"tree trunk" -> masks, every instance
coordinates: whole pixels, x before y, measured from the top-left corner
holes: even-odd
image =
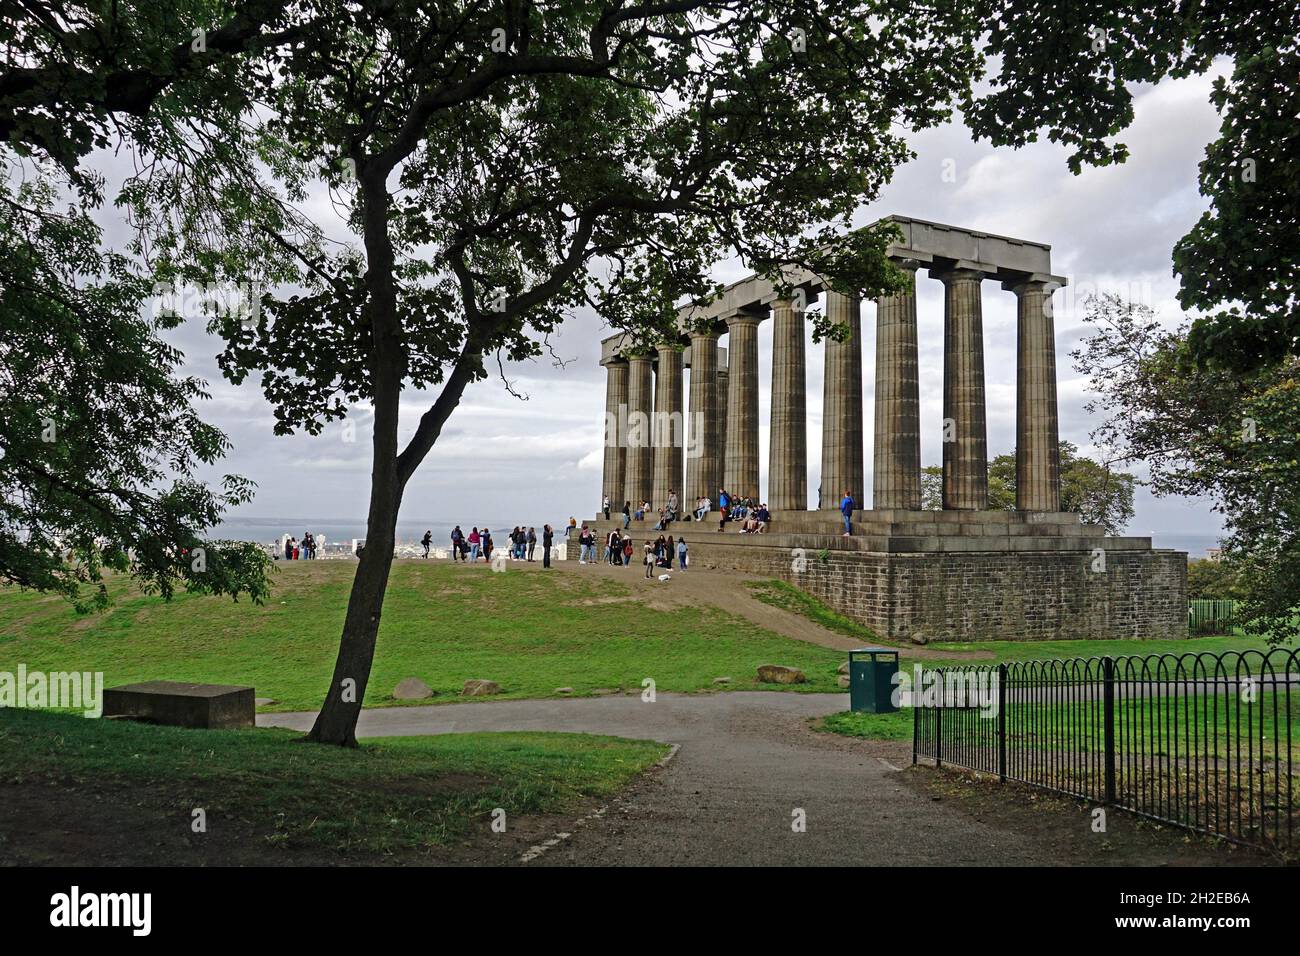
[[[332,680],[326,698],[308,739],[317,742],[356,747],[355,729],[370,676],[386,589],[394,553],[396,520],[401,496],[394,485],[372,486],[371,506],[365,543],[354,579]]]
[[[370,166],[359,178],[363,207],[364,236],[368,259],[366,280],[369,296],[367,308],[373,335],[370,368],[373,391],[372,475],[366,539],[353,584],[332,682],[308,740],[346,746],[356,746],[355,730],[370,675],[388,578],[394,554],[396,521],[405,485],[398,468],[398,427],[400,394],[405,371],[393,279],[393,249],[387,231],[387,197],[384,168]]]

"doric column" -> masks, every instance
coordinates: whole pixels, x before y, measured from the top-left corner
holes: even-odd
[[[931,275],[941,280],[945,288],[944,378],[943,401],[943,507],[947,510],[983,510],[988,508],[986,418],[981,293],[982,271],[955,268],[946,270],[931,269]]]
[[[686,467],[687,474],[683,510],[693,510],[697,499],[701,497],[715,498],[720,477],[718,465],[721,460],[721,447],[719,443],[718,360],[718,333],[710,331],[691,333],[691,362],[688,416],[690,440],[688,444]]]
[[[653,474],[651,503],[656,510],[667,505],[670,492],[677,492],[680,511],[681,502],[683,467],[683,453],[685,442],[685,423],[683,413],[683,356],[680,350],[670,345],[658,347],[658,363],[655,382],[655,426],[653,430]]]
[[[650,497],[652,480],[651,465],[652,365],[650,355],[629,356],[628,389],[628,430],[625,464],[624,500],[629,501],[633,510]]]
[[[903,294],[877,298],[876,367],[874,413],[873,509],[921,509],[921,472],[918,365],[917,311],[915,293],[915,262],[898,263],[909,278],[910,286]]]
[[[602,496],[608,496],[615,510],[620,509],[623,502],[626,454],[625,434],[628,394],[628,363],[619,357],[606,362],[607,375],[602,490]]]
[[[843,342],[828,338],[825,343],[822,462],[819,507],[836,509],[845,490],[850,491],[858,503],[862,503],[864,478],[860,298],[827,291],[827,319],[832,323],[848,325],[849,335]]]
[[[727,319],[729,338],[729,382],[727,442],[723,484],[729,493],[738,497],[759,495],[758,439],[758,371],[757,328],[760,317],[741,313]]]
[[[718,505],[718,492],[724,480],[729,416],[730,379],[728,367],[720,367],[717,375],[718,389],[718,451],[714,469],[717,476],[714,487],[709,496],[714,508]]]
[[[1060,476],[1057,391],[1053,316],[1051,297],[1057,283],[1047,281],[1004,282],[1004,288],[1015,292],[1018,302],[1016,485],[1017,510],[1054,513],[1060,510]]]
[[[792,301],[783,298],[772,304],[773,344],[769,463],[768,505],[773,511],[807,510],[807,464],[804,319],[802,311],[796,310]]]

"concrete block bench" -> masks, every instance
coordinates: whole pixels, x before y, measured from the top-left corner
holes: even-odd
[[[104,689],[103,716],[133,719],[160,724],[205,729],[226,729],[255,727],[255,704],[254,687],[216,685],[163,681],[153,681]]]

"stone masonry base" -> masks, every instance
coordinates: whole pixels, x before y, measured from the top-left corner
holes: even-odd
[[[803,535],[725,536],[705,532],[689,534],[690,565],[697,569],[731,570],[786,580],[889,640],[937,641],[1115,639],[1179,639],[1187,637],[1186,554],[1169,550],[1131,549],[1076,550],[911,552],[897,553],[853,549],[851,539],[827,540],[809,534],[811,547],[797,547]],[[640,561],[642,530],[633,531],[638,545],[634,560]]]

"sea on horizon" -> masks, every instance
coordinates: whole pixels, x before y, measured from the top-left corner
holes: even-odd
[[[267,544],[279,541],[286,533],[300,539],[307,530],[331,543],[349,542],[354,538],[365,540],[365,519],[336,519],[239,516],[224,520],[213,532],[213,537]],[[1142,530],[1132,526],[1124,533],[1129,536],[1152,537],[1154,547],[1188,552],[1189,558],[1204,558],[1208,549],[1218,547],[1221,534]],[[397,530],[397,543],[416,544],[427,530],[432,531],[435,546],[446,546],[452,528],[458,523],[467,535],[472,526],[484,527],[483,522],[438,518],[399,519]],[[499,542],[520,520],[516,518],[508,520],[489,517],[487,527]],[[550,519],[527,517],[522,525],[535,527],[539,534],[544,523],[551,523],[557,534],[562,534],[568,519],[567,515]],[[577,515],[579,523],[591,516]]]

